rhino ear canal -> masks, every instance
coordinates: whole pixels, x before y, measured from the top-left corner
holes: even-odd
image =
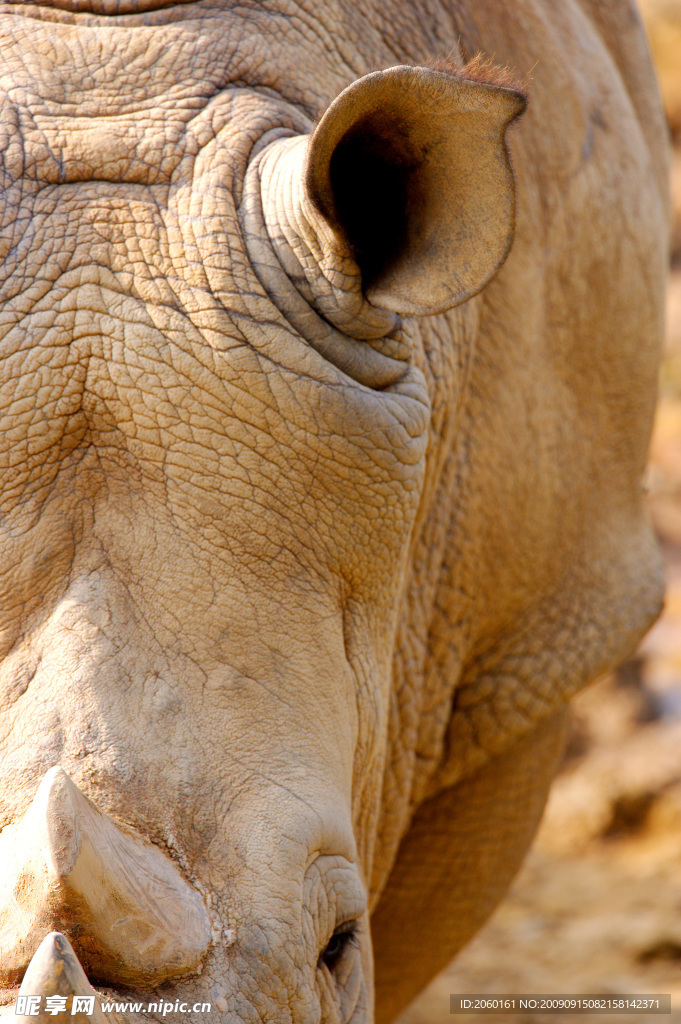
[[[421,67],[400,66],[365,76],[344,90],[329,107],[310,138],[304,184],[310,203],[353,257],[361,270],[362,290],[371,304],[404,315],[423,315],[443,312],[480,292],[503,262],[512,243],[515,214],[515,186],[505,141],[506,128],[525,108],[525,98],[514,90]]]

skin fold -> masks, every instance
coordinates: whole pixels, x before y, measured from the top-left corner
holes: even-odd
[[[660,350],[667,228],[665,129],[641,24],[629,2],[518,0],[503,17],[496,0],[241,3],[60,0],[52,5],[0,4],[0,857],[55,764],[124,836],[159,850],[204,909],[210,928],[200,963],[160,982],[142,980],[125,951],[105,956],[102,936],[67,888],[10,890],[35,919],[66,934],[95,989],[136,999],[207,1001],[229,1024],[387,1024],[471,936],[501,897],[531,840],[560,753],[564,705],[573,693],[630,651],[660,611],[660,561],[643,511],[643,477]],[[0,980],[9,1012],[33,950],[21,946]],[[509,77],[469,62],[479,51],[514,73]],[[15,912],[8,910],[0,948],[9,951]],[[366,228],[379,204],[385,236]],[[12,878],[27,877],[13,845]],[[408,70],[362,80],[397,65]],[[193,1012],[163,1018],[201,1021]],[[445,71],[423,66],[446,57]]]

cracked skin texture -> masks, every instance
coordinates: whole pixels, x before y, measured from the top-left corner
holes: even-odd
[[[660,609],[659,561],[642,510],[642,477],[653,406],[661,329],[667,209],[664,128],[641,26],[629,3],[517,1],[510,19],[490,0],[293,3],[60,3],[0,6],[2,192],[1,196],[0,543],[0,826],[20,818],[46,770],[59,763],[99,808],[164,849],[207,902],[216,934],[200,975],[164,987],[164,999],[215,1000],[233,1022],[371,1022],[388,1022],[466,941],[500,898],[529,844],[559,752],[564,703],[575,691],[630,650]],[[385,342],[335,339],[344,369],[292,325],[285,298],[269,293],[254,265],[245,217],[247,169],[264,138],[306,133],[343,88],[373,70],[447,54],[456,66],[480,50],[531,78],[527,114],[507,135],[518,195],[514,246],[491,283],[454,310],[399,322]],[[358,932],[332,970],[318,960],[334,929],[355,919]],[[344,322],[350,337],[362,298],[346,260],[332,284],[354,302]],[[79,955],[95,984],[98,958],[85,941]]]

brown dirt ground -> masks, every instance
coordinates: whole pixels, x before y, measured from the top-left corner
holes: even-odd
[[[648,482],[651,514],[667,562],[668,592],[665,612],[635,657],[616,673],[583,693],[574,703],[572,732],[564,767],[554,786],[537,840],[507,898],[473,942],[400,1019],[400,1024],[445,1024],[457,1019],[466,1024],[556,1024],[569,1020],[650,1024],[664,1020],[681,1024],[681,0],[642,0],[641,4],[659,74],[675,146],[672,176],[675,209],[665,355]],[[452,1017],[449,1012],[449,993],[672,993],[672,1015],[471,1015]]]

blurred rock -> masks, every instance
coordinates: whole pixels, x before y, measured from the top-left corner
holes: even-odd
[[[679,60],[681,49],[681,3],[677,0],[639,0],[639,4],[648,35],[673,138],[681,142],[681,68]]]
[[[669,790],[678,785],[681,794],[681,720],[663,720],[643,726],[617,741],[610,740],[594,747],[573,766],[568,766],[555,782],[551,792],[537,842],[540,848],[557,854],[578,853],[597,840],[612,840],[645,832],[657,801]],[[670,827],[675,828],[677,823],[669,816]]]
[[[672,138],[677,148],[681,145],[681,0],[640,0],[640,7],[646,27],[657,71]],[[673,171],[674,217],[672,244],[672,266],[681,266],[681,155],[677,152],[674,157]]]

